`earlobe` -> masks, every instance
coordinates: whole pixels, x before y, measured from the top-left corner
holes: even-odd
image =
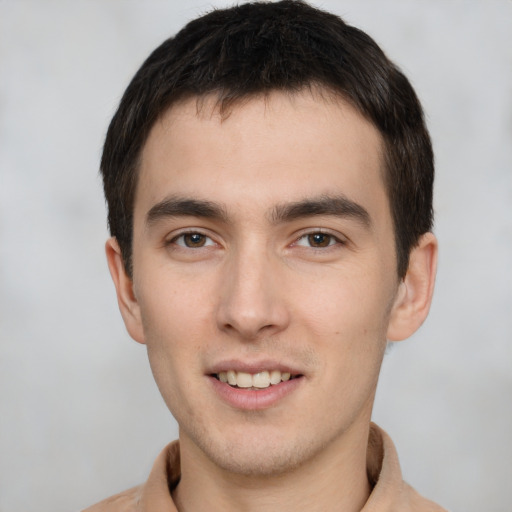
[[[430,232],[423,235],[411,252],[407,274],[400,284],[391,313],[387,335],[388,341],[399,341],[408,338],[421,326],[428,314],[432,300],[437,264],[437,251],[438,245],[435,236]]]
[[[136,341],[145,344],[139,305],[133,289],[133,280],[127,275],[122,256],[120,247],[115,237],[111,237],[105,244],[105,248],[109,270],[116,289],[116,293],[119,307],[122,316],[127,330],[131,337]]]

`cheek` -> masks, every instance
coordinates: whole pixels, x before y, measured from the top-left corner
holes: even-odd
[[[194,320],[184,317],[182,309],[167,302],[167,306],[161,315],[157,314],[157,306],[149,312],[141,308],[144,329],[149,363],[157,386],[169,410],[177,421],[189,416],[193,418],[198,410],[191,401],[191,392],[197,384],[198,361],[196,355],[200,350],[197,334],[192,333],[189,325],[194,325]]]
[[[340,272],[336,275],[332,275],[326,279],[317,280],[313,287],[309,282],[296,291],[296,296],[302,297],[298,307],[301,311],[298,315],[308,319],[310,326],[316,334],[328,336],[338,335],[343,343],[356,339],[363,343],[365,339],[379,339],[387,330],[389,293],[388,287],[383,283],[379,284],[375,277],[366,273],[351,274]]]
[[[160,275],[157,280],[152,280],[152,284],[138,291],[138,300],[149,360],[154,376],[162,394],[168,403],[173,400],[173,396],[189,385],[193,374],[197,373],[199,366],[199,359],[197,355],[211,337],[211,309],[209,303],[211,294],[207,294],[205,289],[179,279],[165,279]]]
[[[209,291],[210,287],[204,277],[192,274],[188,275],[167,268],[163,264],[158,272],[147,273],[143,284],[136,289],[144,330],[149,344],[159,341],[166,344],[171,341],[178,346],[186,338],[192,341],[195,331],[200,330],[211,309],[212,295]]]
[[[336,394],[340,403],[345,404],[364,399],[372,393],[376,383],[386,344],[386,334],[389,314],[387,304],[389,300],[389,289],[384,283],[380,286],[376,285],[375,276],[359,273],[357,279],[344,279],[341,273],[338,279],[326,281],[316,288],[317,293],[308,295],[307,305],[303,303],[302,318],[308,318],[308,329],[313,335],[316,350],[322,355],[322,369],[327,379],[327,387],[338,390]]]
[[[307,330],[312,336],[312,345],[319,358],[318,379],[312,379],[317,390],[315,401],[310,404],[312,416],[316,406],[329,411],[330,422],[336,425],[347,421],[347,414],[370,410],[378,379],[379,372],[386,344],[387,316],[380,291],[370,284],[370,280],[362,278],[355,281],[338,279],[324,284],[320,296],[309,295],[309,300],[303,307],[300,317],[308,319]]]

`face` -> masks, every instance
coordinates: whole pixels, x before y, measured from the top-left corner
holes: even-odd
[[[314,457],[327,456],[358,432],[366,434],[388,330],[399,293],[392,221],[384,185],[380,133],[343,100],[328,101],[310,94],[284,95],[276,92],[266,99],[256,98],[234,108],[229,116],[222,120],[212,103],[198,113],[195,99],[173,107],[153,128],[143,152],[135,207],[133,247],[133,285],[124,316],[129,331],[135,339],[146,344],[154,377],[167,404],[179,424],[182,449],[223,469],[244,474],[269,474],[287,471]]]

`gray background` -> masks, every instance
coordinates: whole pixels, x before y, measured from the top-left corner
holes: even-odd
[[[144,480],[159,449],[176,435],[176,427],[152,381],[144,348],[129,339],[122,324],[103,254],[105,211],[97,170],[102,141],[111,115],[128,81],[149,51],[198,13],[226,2],[130,1],[0,1],[0,512],[73,511]],[[512,493],[512,168],[512,4],[509,0],[473,1],[365,1],[316,2],[369,32],[407,73],[424,103],[437,155],[436,228],[441,248],[436,294],[429,320],[412,340],[400,343],[386,356],[374,419],[391,434],[397,445],[406,479],[421,491],[455,512],[511,511]]]

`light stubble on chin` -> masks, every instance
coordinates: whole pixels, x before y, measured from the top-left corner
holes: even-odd
[[[212,441],[198,431],[191,434],[196,444],[215,466],[229,473],[243,477],[259,478],[276,477],[291,472],[304,464],[324,448],[316,442],[307,442],[303,439],[298,442],[288,443],[277,440],[273,442],[267,439],[260,441],[256,439],[235,441],[232,438],[224,449],[213,445]]]

